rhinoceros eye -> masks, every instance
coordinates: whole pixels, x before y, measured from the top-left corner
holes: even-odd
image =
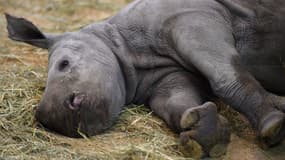
[[[69,67],[69,61],[67,60],[62,60],[59,65],[59,71],[63,71],[68,65]]]

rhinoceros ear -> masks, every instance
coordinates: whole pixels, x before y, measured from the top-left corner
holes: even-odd
[[[6,13],[5,12],[5,16],[7,21],[7,26],[8,34],[9,38],[13,40],[27,43],[31,45],[46,49],[48,49],[49,44],[51,41],[51,37],[53,36],[49,35],[43,34],[34,24],[27,20],[23,18],[20,18],[12,16]]]

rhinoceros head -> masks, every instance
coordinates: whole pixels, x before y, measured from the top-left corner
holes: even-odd
[[[106,43],[99,38],[92,34],[81,31],[65,33],[60,35],[54,35],[42,33],[38,28],[26,19],[14,17],[6,14],[8,32],[10,39],[27,43],[41,48],[48,49],[49,53],[48,74],[46,88],[42,99],[36,111],[36,118],[44,127],[70,137],[80,137],[79,130],[89,136],[99,133],[111,126],[111,125],[119,114],[125,102],[125,86],[122,72],[116,57]]]

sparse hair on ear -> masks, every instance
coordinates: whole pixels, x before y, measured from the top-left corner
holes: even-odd
[[[51,41],[51,37],[50,37],[43,33],[31,22],[23,18],[19,18],[11,15],[7,13],[5,13],[5,15],[7,22],[8,37],[13,40],[21,42],[27,43],[34,46],[46,49],[48,49],[49,45],[49,44]]]

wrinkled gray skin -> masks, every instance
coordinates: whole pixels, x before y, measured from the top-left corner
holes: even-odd
[[[139,104],[146,104],[174,130],[180,134],[180,142],[187,150],[187,142],[191,139],[196,140],[203,148],[206,154],[216,145],[229,142],[229,134],[228,125],[225,119],[217,113],[216,105],[212,102],[214,98],[218,97],[248,118],[252,125],[256,130],[262,146],[269,147],[276,145],[285,138],[285,98],[279,95],[285,94],[285,72],[283,61],[285,55],[284,36],[285,19],[283,14],[285,6],[284,0],[246,0],[136,0],[114,16],[99,23],[95,23],[85,27],[78,31],[65,33],[61,35],[44,34],[27,20],[7,15],[9,37],[14,40],[28,43],[49,50],[49,68],[47,84],[45,92],[36,114],[36,118],[46,127],[67,136],[78,137],[77,129],[89,136],[99,133],[110,127],[118,116],[124,105],[132,103]]]

